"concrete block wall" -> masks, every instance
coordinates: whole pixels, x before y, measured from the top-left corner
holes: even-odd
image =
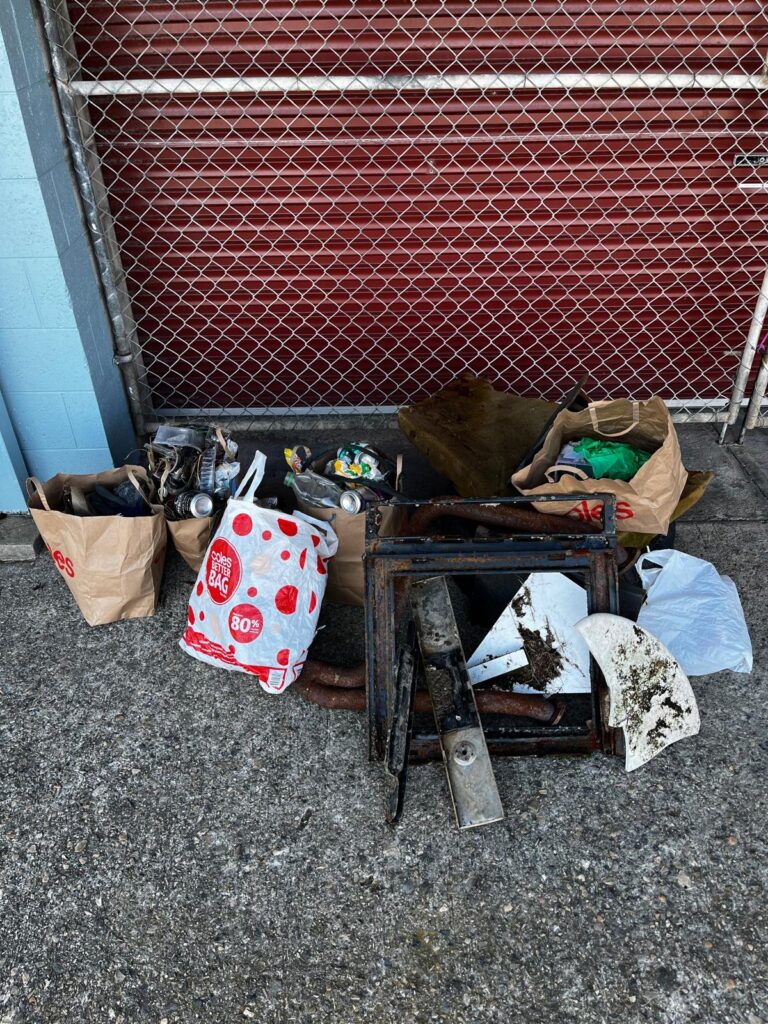
[[[26,507],[19,489],[19,473],[47,477],[57,472],[90,472],[122,462],[135,441],[120,371],[112,362],[112,334],[70,166],[32,0],[3,0],[0,9],[0,186],[4,214],[0,220],[0,510],[12,511]],[[17,443],[7,448],[11,434]]]

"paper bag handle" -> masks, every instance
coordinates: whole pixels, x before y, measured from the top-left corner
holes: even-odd
[[[633,414],[632,423],[627,427],[614,432],[603,431],[599,426],[597,409],[607,403],[594,403],[589,405],[588,409],[592,426],[595,432],[607,437],[619,437],[627,434],[639,423],[640,415],[640,408],[638,400],[633,402]]]
[[[548,483],[556,483],[551,478],[551,474],[558,472],[565,473],[581,480],[589,479],[588,474],[584,471],[575,466],[568,464],[556,464],[545,470],[545,477]]]
[[[52,511],[41,483],[38,478],[34,476],[29,476],[26,481],[26,487],[29,498],[36,494],[46,511]]]
[[[147,504],[151,508],[153,508],[153,503],[147,496],[144,491],[140,481],[129,467],[125,467],[127,478],[134,488]]]
[[[235,493],[235,497],[243,500],[254,501],[256,493],[263,479],[267,458],[264,453],[257,451],[250,466],[243,477],[239,487]]]

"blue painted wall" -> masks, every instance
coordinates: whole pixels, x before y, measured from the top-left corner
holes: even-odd
[[[26,506],[19,499],[19,450],[27,471],[44,479],[58,472],[92,472],[121,462],[133,446],[134,437],[119,371],[113,364],[111,332],[68,161],[38,30],[29,0],[3,0],[0,22],[6,42],[0,34],[0,194],[3,200],[0,221],[0,510],[13,511]],[[9,423],[17,441],[17,450],[7,444]]]

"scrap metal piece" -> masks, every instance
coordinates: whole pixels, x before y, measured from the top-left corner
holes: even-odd
[[[510,603],[516,631],[522,634],[530,671],[529,676],[515,684],[515,691],[526,693],[542,692],[548,696],[566,693],[589,693],[591,688],[589,649],[574,625],[588,613],[587,593],[583,588],[563,574],[551,573],[532,573]]]
[[[445,578],[436,577],[411,584],[410,596],[426,677],[458,827],[465,829],[492,823],[503,819],[504,815],[469,677]]]
[[[525,651],[522,647],[497,657],[482,656],[482,660],[475,655],[473,659],[473,664],[468,664],[468,676],[473,686],[487,682],[498,677],[528,666],[529,662]]]
[[[447,516],[463,519],[500,531],[527,532],[537,534],[554,534],[571,533],[574,529],[574,520],[569,517],[538,512],[529,507],[496,501],[480,505],[473,503],[458,504],[454,498],[448,496],[435,498],[416,507],[404,524],[401,532],[403,536],[425,535],[436,520]],[[583,533],[598,533],[601,527],[594,522],[584,521],[578,524]]]
[[[341,669],[322,663],[308,661],[292,688],[306,701],[328,709],[361,712],[367,708],[364,680],[358,684],[353,674],[359,670]],[[562,719],[565,708],[562,702],[548,700],[542,697],[525,695],[507,691],[481,690],[474,695],[480,714],[511,716],[531,719],[545,725],[557,725]],[[428,692],[416,689],[414,703],[414,714],[432,714],[432,702]],[[336,672],[341,672],[339,685],[327,685],[321,681],[323,677],[333,676]]]
[[[411,623],[406,643],[400,648],[393,715],[388,740],[385,767],[385,819],[392,824],[399,819],[403,805],[414,710],[417,652],[415,630]]]
[[[563,397],[555,410],[544,425],[536,439],[522,458],[516,467],[516,472],[528,465],[533,459],[541,447],[557,416],[563,411],[571,409],[577,404],[579,399],[583,398],[583,405],[588,402],[583,392],[589,378],[589,374],[583,374],[570,391]]]

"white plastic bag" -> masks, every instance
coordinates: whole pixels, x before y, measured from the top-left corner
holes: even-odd
[[[737,590],[731,579],[720,575],[712,564],[679,551],[667,549],[643,554],[635,565],[648,597],[638,616],[637,623],[663,642],[687,675],[704,675],[728,669],[738,672],[751,672],[753,663],[752,646]]]
[[[207,550],[190,598],[187,628],[179,644],[183,650],[204,662],[255,675],[264,691],[279,693],[298,678],[315,633],[327,579],[326,561],[336,552],[337,539],[330,525],[300,514],[292,515],[254,505],[254,495],[263,477],[266,457],[258,451],[234,498],[228,500],[219,528]]]

